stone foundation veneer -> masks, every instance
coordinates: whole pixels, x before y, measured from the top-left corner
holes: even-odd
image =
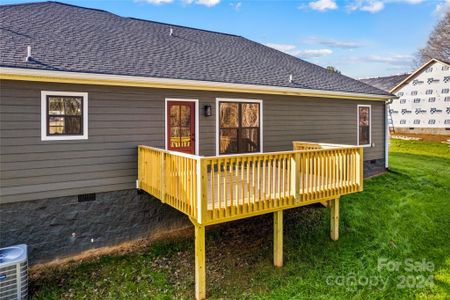
[[[78,196],[73,196],[4,204],[0,205],[0,247],[23,243],[27,244],[29,248],[29,260],[31,264],[48,261],[56,258],[78,254],[86,250],[107,246],[113,246],[123,242],[149,237],[155,234],[185,227],[190,224],[189,220],[181,213],[144,193],[138,195],[137,190],[124,190],[115,192],[97,193],[95,201],[78,202]]]
[[[376,159],[374,160],[364,161],[364,176],[365,178],[380,174],[386,171],[385,164],[385,159]]]
[[[114,246],[124,242],[150,237],[158,233],[167,232],[189,226],[190,222],[186,216],[176,210],[145,193],[138,194],[137,190],[124,190],[115,192],[97,193],[94,201],[79,202],[77,196],[72,196],[4,204],[0,205],[0,247],[23,243],[27,244],[29,248],[29,260],[31,264],[43,262],[66,256],[75,255],[87,250],[108,246]],[[384,172],[384,159],[363,162],[365,177],[371,176]]]

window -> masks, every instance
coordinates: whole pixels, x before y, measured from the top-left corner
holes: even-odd
[[[417,95],[418,92],[416,91],[412,91],[411,94],[413,96]]]
[[[218,99],[218,126],[219,130],[218,145],[219,154],[226,154],[247,153],[260,152],[262,147],[261,126],[262,120],[261,115],[262,107],[262,102],[258,101],[222,100]]]
[[[402,96],[405,94],[403,92],[399,92],[398,94],[397,92],[397,96],[401,97]]]
[[[445,103],[446,102],[450,102],[450,96],[448,96],[444,98]]]
[[[432,72],[433,71],[433,67],[430,67],[426,69],[426,73]]]
[[[87,93],[63,92],[59,92],[41,91],[41,140],[66,140],[87,139],[88,135],[87,120],[88,98]]]
[[[433,90],[429,89],[430,90],[426,90],[426,95],[430,95],[433,94]]]
[[[400,104],[402,104],[406,103],[406,99],[400,99]]]
[[[415,119],[413,122],[413,124],[420,124],[420,120],[419,119]]]
[[[444,71],[448,71],[449,70],[449,66],[445,65],[443,66],[442,67],[443,72]]]
[[[420,103],[421,99],[419,98],[415,98],[413,101],[413,103]]]
[[[402,119],[401,121],[400,119],[400,124],[406,124],[406,119]]]
[[[436,120],[434,119],[430,119],[428,122],[428,124],[432,125],[436,124]]]
[[[445,94],[449,93],[449,89],[447,88],[443,89],[442,89],[441,93],[444,94]]]
[[[369,105],[358,105],[358,112],[357,116],[358,128],[358,145],[369,146],[371,145],[371,106]]]

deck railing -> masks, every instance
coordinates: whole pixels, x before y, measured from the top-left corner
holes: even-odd
[[[294,142],[294,151],[207,157],[201,157],[144,146],[139,146],[139,188],[144,190],[186,214],[193,220],[200,224],[214,224],[322,201],[333,199],[342,195],[362,190],[363,180],[363,172],[362,147],[328,144]]]
[[[159,199],[163,202],[170,205],[195,219],[198,218],[199,181],[198,170],[200,163],[199,157],[176,152],[167,151],[152,147],[144,146],[139,146],[138,151],[138,176],[139,188],[145,191]]]

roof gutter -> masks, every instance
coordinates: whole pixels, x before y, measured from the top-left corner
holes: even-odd
[[[99,85],[117,86],[144,87],[170,89],[198,90],[265,94],[286,95],[309,97],[331,98],[338,99],[361,100],[385,101],[396,97],[394,96],[359,93],[330,91],[296,88],[241,84],[205,81],[174,79],[147,77],[114,75],[76,72],[54,71],[30,69],[0,67],[0,79],[7,80],[14,80],[61,83]]]

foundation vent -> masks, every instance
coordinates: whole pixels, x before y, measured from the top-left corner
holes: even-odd
[[[88,194],[82,194],[78,195],[78,202],[84,202],[95,201],[96,199],[96,194],[94,193],[90,193]]]

